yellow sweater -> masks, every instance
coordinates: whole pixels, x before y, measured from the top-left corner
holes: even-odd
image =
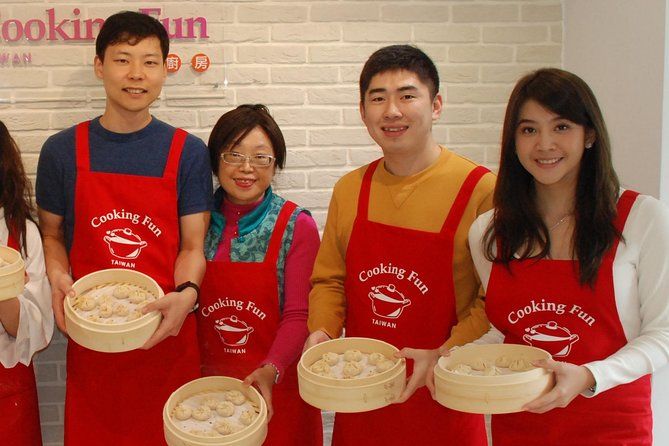
[[[441,155],[430,167],[412,176],[400,177],[390,174],[381,163],[373,175],[370,196],[369,220],[395,226],[432,232],[439,232],[462,184],[476,164],[442,147]],[[353,223],[357,212],[358,195],[364,173],[368,166],[363,166],[343,176],[335,186],[329,208],[325,229],[312,276],[312,289],[309,300],[309,318],[308,323],[310,332],[322,330],[333,338],[340,337],[344,326],[346,299],[344,289],[346,269],[345,258]],[[458,322],[446,343],[449,347],[462,344],[478,338],[487,331],[489,327],[480,293],[480,284],[471,257],[467,239],[469,228],[477,216],[491,209],[495,176],[489,172],[479,181],[466,208],[454,239],[454,263],[453,268]]]

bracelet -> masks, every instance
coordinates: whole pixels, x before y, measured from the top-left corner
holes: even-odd
[[[194,289],[196,292],[196,300],[194,305],[190,312],[195,312],[199,307],[200,292],[200,288],[196,283],[189,281],[187,281],[175,287],[175,291],[180,292],[184,290],[189,287]]]
[[[274,384],[278,383],[280,373],[278,368],[277,367],[277,366],[270,362],[268,362],[264,364],[267,365],[269,365],[274,369],[275,373]]]

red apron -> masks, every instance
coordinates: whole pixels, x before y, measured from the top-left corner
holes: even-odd
[[[263,262],[208,261],[206,273],[201,287],[200,306],[197,315],[203,375],[223,375],[243,379],[261,364],[274,341],[280,320],[280,313],[276,265],[285,229],[296,207],[293,202],[286,202],[279,215]],[[274,414],[268,427],[268,435],[264,445],[284,446],[289,445],[311,446],[322,445],[322,425],[320,411],[307,404],[299,397],[296,368],[297,361],[286,368],[281,383],[274,385],[272,395]]]
[[[455,309],[455,293],[452,273],[454,236],[472,192],[481,177],[488,171],[484,168],[476,168],[467,177],[439,233],[433,233],[390,226],[368,220],[368,211],[372,177],[380,160],[371,163],[364,175],[358,201],[358,209],[347,250],[345,291],[347,297],[346,336],[362,336],[383,340],[399,348],[408,347],[431,349],[437,348],[449,337],[451,329],[457,320]],[[361,438],[374,439],[374,444],[403,445],[412,444],[424,446],[429,445],[458,444],[470,446],[488,445],[483,416],[468,414],[447,409],[434,401],[426,387],[421,387],[407,402],[364,413],[336,413],[332,444],[336,446],[361,444]],[[411,374],[411,363],[406,372]]]
[[[0,437],[3,444],[27,446],[42,446],[42,441],[40,427],[39,410],[35,378],[32,361],[29,366],[19,363],[10,369],[0,365],[0,412],[3,416],[3,420],[0,426]],[[10,232],[7,245],[15,250],[21,251],[16,239]]]
[[[70,255],[72,274],[75,279],[101,269],[122,267],[139,271],[153,277],[166,293],[174,289],[173,270],[179,247],[179,220],[177,208],[177,171],[186,133],[179,129],[175,133],[163,177],[149,177],[89,171],[88,122],[78,124],[76,138],[77,175],[75,198],[75,220],[74,237]],[[138,349],[122,353],[101,353],[84,348],[70,339],[68,343],[65,424],[65,442],[69,445],[164,445],[162,409],[171,392],[185,383],[200,376],[196,334],[195,317],[189,314],[178,336],[169,337],[148,351]]]
[[[603,259],[594,289],[579,284],[574,261],[552,260],[528,260],[512,262],[510,271],[503,265],[493,265],[486,300],[486,310],[491,322],[505,334],[505,343],[527,344],[546,349],[556,360],[579,364],[604,359],[624,346],[627,342],[617,311],[613,282],[613,264],[618,242]],[[650,402],[650,374],[633,382],[615,387],[592,398],[577,397],[564,409],[555,409],[544,414],[524,412],[492,416],[492,433],[495,446],[541,444],[545,446],[553,445],[588,446],[598,445],[619,446],[650,446],[652,442],[652,418]],[[637,193],[625,190],[618,203],[618,216],[615,223],[621,233]]]

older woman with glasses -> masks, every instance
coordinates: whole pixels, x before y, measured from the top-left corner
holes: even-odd
[[[277,168],[282,169],[285,163],[286,147],[282,132],[264,105],[242,105],[220,117],[213,129],[208,142],[213,171],[220,185],[216,192],[210,227],[205,242],[207,268],[201,289],[200,305],[197,311],[199,341],[204,375],[223,375],[244,379],[246,385],[256,385],[267,402],[271,419],[265,445],[322,445],[322,425],[319,411],[303,402],[298,394],[296,364],[308,334],[306,322],[310,275],[319,245],[319,236],[316,224],[309,212],[273,193],[271,183]]]

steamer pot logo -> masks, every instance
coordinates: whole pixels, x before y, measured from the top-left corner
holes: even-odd
[[[215,328],[223,344],[230,346],[236,347],[244,345],[248,342],[249,336],[254,330],[254,328],[248,325],[243,321],[238,319],[237,315],[233,315],[229,317],[220,319],[215,322]]]
[[[136,259],[140,254],[141,250],[147,246],[147,242],[142,240],[139,236],[133,233],[132,229],[128,228],[109,230],[103,238],[103,240],[107,243],[110,253],[117,258],[126,259]]]
[[[368,296],[372,302],[372,309],[374,314],[380,317],[391,319],[398,319],[404,308],[411,304],[411,300],[405,298],[403,294],[397,290],[394,284],[389,284],[387,285],[380,285],[371,287],[372,292],[369,292]]]
[[[527,334],[523,335],[523,340],[530,345],[548,351],[553,357],[563,357],[568,355],[573,344],[579,340],[579,336],[570,332],[567,328],[561,327],[555,321],[551,321],[545,324],[538,324],[526,329]]]

